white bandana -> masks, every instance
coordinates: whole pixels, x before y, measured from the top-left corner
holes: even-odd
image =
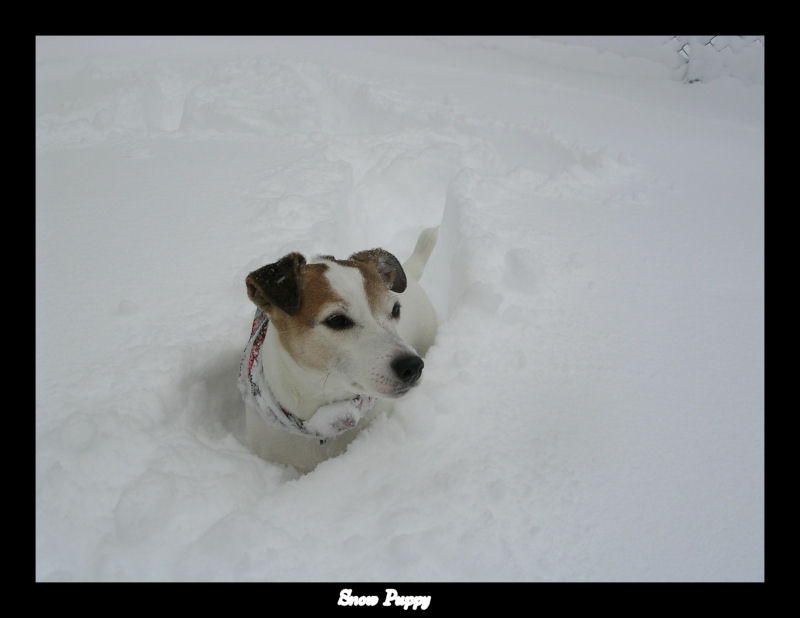
[[[318,439],[322,442],[339,435],[354,428],[360,420],[376,404],[375,397],[358,395],[353,399],[336,402],[320,407],[311,418],[305,421],[285,409],[276,401],[263,376],[261,353],[261,348],[266,335],[269,320],[267,314],[257,308],[255,315],[250,338],[244,352],[240,367],[238,386],[244,400],[251,403],[266,423],[276,425],[295,434]]]

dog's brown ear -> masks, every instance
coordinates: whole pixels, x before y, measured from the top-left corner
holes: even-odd
[[[300,267],[306,263],[305,257],[298,253],[290,253],[274,263],[264,266],[257,270],[250,273],[246,278],[247,296],[260,308],[268,314],[274,305],[290,315],[294,315],[299,311],[300,303]]]
[[[407,281],[405,273],[400,263],[394,255],[382,249],[379,248],[375,249],[362,251],[351,256],[350,259],[374,265],[385,286],[395,292],[401,293],[406,289]]]

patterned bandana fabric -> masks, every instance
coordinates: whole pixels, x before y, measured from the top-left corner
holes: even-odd
[[[285,409],[276,401],[263,376],[261,350],[267,331],[269,322],[267,314],[260,309],[256,309],[250,338],[244,352],[240,367],[238,386],[244,400],[251,403],[266,423],[276,425],[295,434],[317,439],[323,442],[354,428],[358,422],[374,405],[376,401],[374,397],[358,395],[353,399],[333,403],[322,407],[309,419],[304,421]]]

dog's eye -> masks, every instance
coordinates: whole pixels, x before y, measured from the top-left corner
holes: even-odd
[[[334,330],[343,330],[354,326],[354,322],[349,318],[342,314],[335,314],[326,319],[324,322],[325,325]]]
[[[401,306],[399,302],[396,302],[393,307],[392,312],[391,314],[392,318],[398,318],[400,315],[400,310]]]

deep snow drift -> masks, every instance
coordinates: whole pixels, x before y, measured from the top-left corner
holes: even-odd
[[[680,39],[389,38],[85,39],[37,38],[36,79],[36,576],[38,580],[407,581],[761,580],[763,576],[764,208],[763,40],[751,39],[714,50],[692,43],[697,60],[690,75],[678,55]],[[423,279],[440,315],[440,333],[426,360],[423,384],[353,442],[347,452],[305,476],[251,456],[245,445],[236,374],[253,313],[242,283],[246,273],[293,250],[342,256],[379,245],[406,259],[421,228],[441,223],[440,238]]]

